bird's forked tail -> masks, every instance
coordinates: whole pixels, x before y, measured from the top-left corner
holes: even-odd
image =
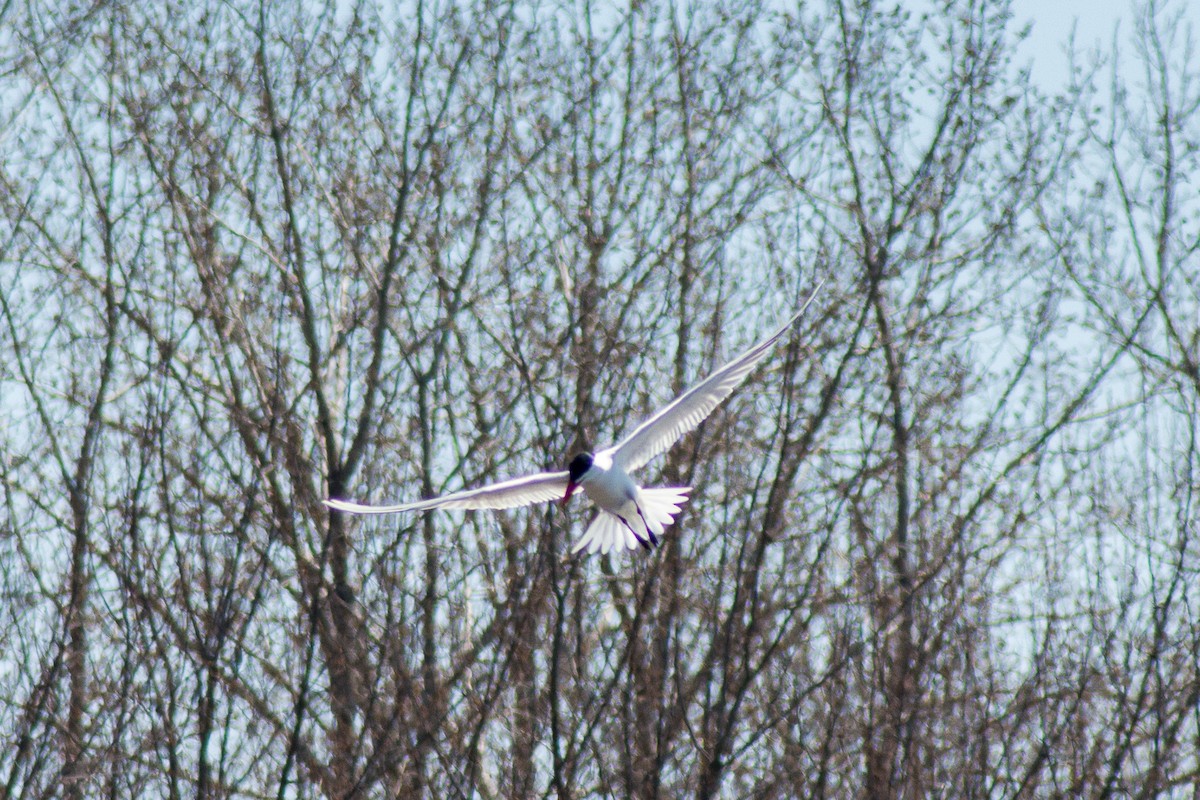
[[[638,495],[638,507],[640,513],[631,514],[625,521],[602,510],[589,525],[584,534],[572,548],[572,554],[585,550],[589,553],[607,553],[623,549],[636,549],[640,546],[649,547],[651,542],[657,544],[657,538],[674,520],[691,491],[691,487],[640,488]]]

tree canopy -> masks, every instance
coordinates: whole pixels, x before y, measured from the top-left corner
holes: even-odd
[[[1146,2],[1110,52],[1076,54],[1068,86],[1050,93],[1014,57],[1021,34],[1007,1],[629,4],[625,7],[553,2],[117,3],[12,4],[0,10],[0,356],[0,797],[1181,797],[1200,786],[1200,545],[1197,541],[1200,438],[1200,69],[1188,3]],[[592,558],[568,554],[590,513],[581,506],[360,518],[328,512],[327,496],[393,503],[566,464],[575,450],[613,439],[784,319],[823,278],[827,284],[795,330],[721,409],[638,477],[648,484],[693,485],[692,498],[658,550]]]

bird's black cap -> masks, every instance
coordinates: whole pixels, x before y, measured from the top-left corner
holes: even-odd
[[[585,473],[592,467],[593,459],[591,453],[583,452],[574,456],[568,467],[569,473],[569,479],[572,484],[577,484]]]

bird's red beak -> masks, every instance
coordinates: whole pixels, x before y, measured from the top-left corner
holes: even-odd
[[[560,505],[565,506],[579,486],[580,484],[568,481],[566,491]]]

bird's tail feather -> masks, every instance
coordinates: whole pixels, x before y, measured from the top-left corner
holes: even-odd
[[[614,550],[618,550],[626,546],[626,538],[633,540],[633,535],[618,518],[604,511],[600,511],[588,526],[583,535],[573,547],[571,552],[574,554],[586,549],[589,554],[600,552],[606,554]],[[635,541],[633,547],[637,546]]]
[[[572,549],[573,554],[585,550],[589,553],[607,553],[627,549],[634,550],[640,546],[649,547],[651,542],[657,543],[657,538],[674,519],[688,498],[690,487],[666,487],[640,490],[638,500],[639,514],[633,514],[627,519],[628,525],[616,516],[604,511],[599,512]]]
[[[656,536],[662,534],[665,528],[670,525],[688,499],[691,487],[664,487],[660,488],[641,489],[639,493],[639,505],[649,532]]]

